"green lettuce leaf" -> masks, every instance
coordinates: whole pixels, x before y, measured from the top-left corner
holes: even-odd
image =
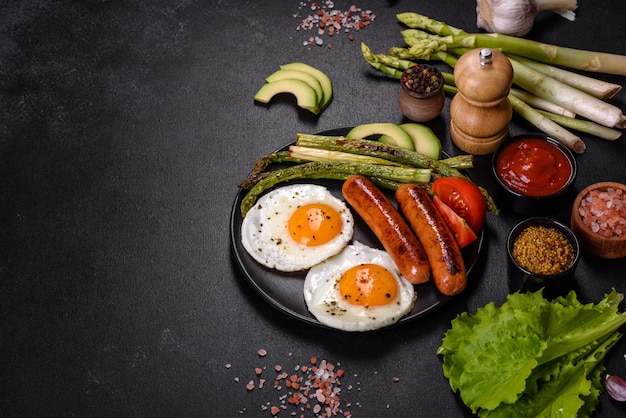
[[[583,305],[574,299],[573,292],[568,295],[568,300],[561,298],[551,305],[551,308],[545,319],[545,332],[544,339],[549,338],[550,344],[543,354],[542,361],[550,361],[586,345],[594,340],[599,339],[616,331],[626,320],[626,314],[618,312],[618,307],[624,296],[614,290],[596,305],[591,304]]]
[[[442,357],[444,376],[448,379],[452,390],[459,393],[462,400],[472,411],[482,417],[588,416],[597,403],[601,387],[600,377],[604,355],[621,336],[616,330],[626,322],[626,314],[617,310],[624,296],[614,290],[597,304],[580,304],[574,292],[551,301],[544,298],[541,291],[529,293],[516,293],[509,295],[506,302],[499,307],[492,302],[478,309],[475,314],[463,313],[454,319],[437,352]]]
[[[601,385],[601,373],[604,369],[601,362],[608,351],[621,337],[617,332],[599,344],[592,344],[579,352],[573,354],[573,358],[579,356],[580,352],[585,352],[585,356],[573,362],[563,359],[551,363],[559,368],[558,372],[544,381],[539,382],[538,391],[531,393],[525,393],[519,400],[512,404],[501,404],[494,410],[481,409],[478,415],[483,418],[535,417],[539,418],[560,417],[590,417],[598,402]]]

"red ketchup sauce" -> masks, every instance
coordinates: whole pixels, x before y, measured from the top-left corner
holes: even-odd
[[[513,190],[521,194],[534,197],[550,195],[562,189],[570,180],[573,170],[572,164],[566,154],[551,142],[538,138],[523,138],[511,142],[500,151],[496,161],[496,173],[503,183]]]

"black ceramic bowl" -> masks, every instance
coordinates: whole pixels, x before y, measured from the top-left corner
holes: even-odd
[[[503,142],[494,153],[492,159],[492,171],[496,181],[496,189],[494,193],[498,205],[503,209],[525,215],[546,215],[562,207],[574,197],[572,191],[577,172],[577,164],[573,154],[568,148],[556,140],[543,134],[532,133],[512,137]]]
[[[517,224],[510,232],[507,239],[507,263],[508,283],[511,291],[536,291],[544,287],[544,296],[551,298],[559,295],[563,295],[575,287],[574,274],[580,258],[580,246],[576,236],[570,228],[563,223],[554,219],[546,217],[532,217]],[[544,239],[545,235],[536,238],[533,245],[539,245],[532,253],[532,257],[537,257],[537,254],[543,253],[552,254],[551,261],[557,261],[564,264],[563,268],[553,273],[538,273],[531,271],[536,269],[528,267],[527,263],[519,260],[514,251],[514,245],[524,231],[533,226],[537,226],[555,230],[559,232],[571,246],[571,261],[565,264],[563,256],[555,255],[555,244],[551,239]],[[545,228],[540,231],[545,232]],[[546,251],[542,251],[542,246]]]

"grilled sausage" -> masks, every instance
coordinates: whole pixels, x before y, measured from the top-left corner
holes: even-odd
[[[403,276],[410,282],[414,284],[424,283],[430,279],[430,267],[426,253],[409,226],[387,197],[367,178],[356,174],[347,179],[343,184],[342,191],[344,198],[361,217],[373,232],[394,261]]]
[[[460,250],[452,233],[425,190],[416,185],[406,184],[399,187],[395,194],[400,210],[404,215],[426,252],[428,256],[434,283],[439,291],[445,295],[454,295],[459,293],[466,287],[467,279],[465,264]]]

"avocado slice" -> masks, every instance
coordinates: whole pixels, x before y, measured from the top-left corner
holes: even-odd
[[[316,94],[318,98],[318,102],[320,105],[320,109],[323,106],[324,94],[322,87],[319,81],[312,75],[308,73],[296,70],[280,69],[275,72],[266,78],[266,82],[271,82],[284,79],[297,79],[303,81],[315,90]]]
[[[268,103],[276,95],[282,93],[289,93],[295,96],[297,100],[297,105],[302,108],[308,110],[316,115],[320,113],[320,109],[318,103],[318,98],[314,89],[302,80],[294,79],[282,79],[264,84],[254,96],[254,100],[263,103]]]
[[[430,128],[424,125],[416,123],[407,123],[398,125],[412,137],[415,151],[419,153],[430,157],[434,159],[440,159],[442,146],[439,139]]]
[[[322,108],[326,108],[329,104],[332,99],[333,95],[333,90],[332,83],[329,77],[323,72],[316,68],[305,63],[299,62],[294,62],[286,64],[280,66],[281,69],[286,69],[295,70],[307,73],[315,77],[319,82],[322,87],[324,94],[324,100]]]
[[[374,123],[358,125],[350,130],[345,137],[357,139],[364,139],[370,136],[376,135],[380,135],[379,141],[389,145],[395,146],[410,150],[414,150],[414,144],[411,136],[397,124],[389,122],[384,122],[380,123]]]

